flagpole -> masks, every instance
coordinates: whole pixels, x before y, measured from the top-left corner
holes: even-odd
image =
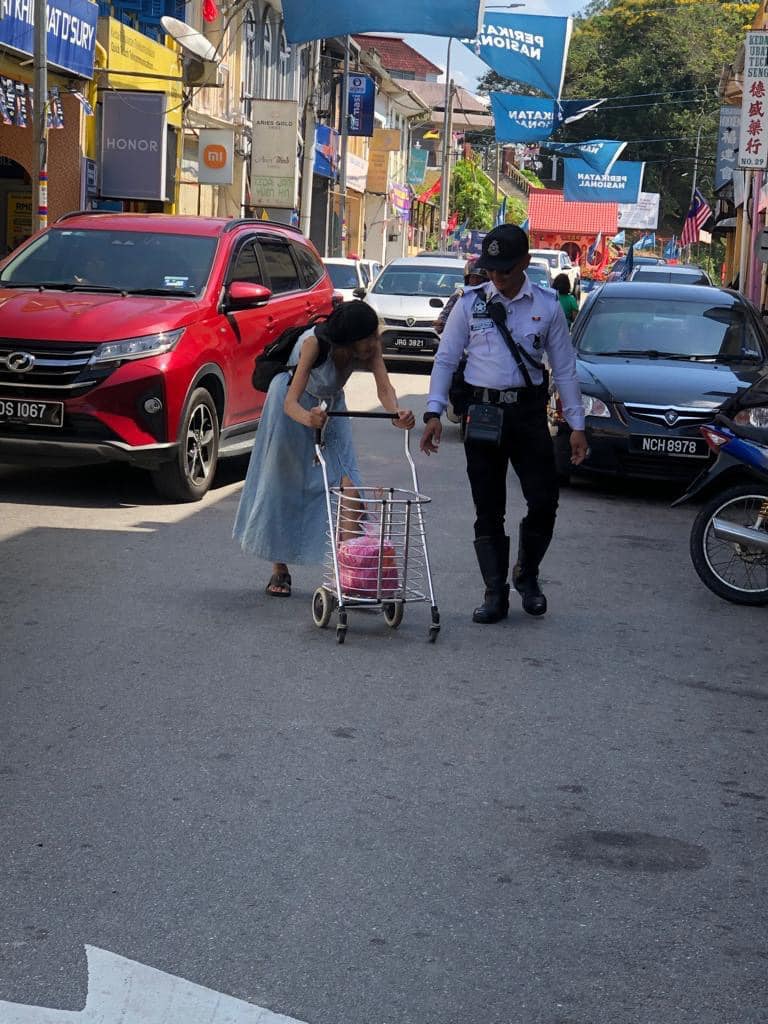
[[[347,161],[349,130],[349,89],[350,53],[350,36],[346,35],[344,41],[344,58],[342,88],[342,113],[340,162],[341,162],[339,187],[340,191],[339,206],[340,256],[345,258],[347,249],[346,227],[347,169]]]
[[[742,210],[742,219],[740,243],[739,274],[739,290],[743,295],[747,296],[747,281],[749,240],[751,233],[748,214],[748,207],[753,173],[750,169],[746,169],[744,175],[745,179],[744,190],[744,200]]]

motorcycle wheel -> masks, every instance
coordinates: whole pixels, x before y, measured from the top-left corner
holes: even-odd
[[[690,554],[695,569],[703,583],[719,597],[737,604],[757,606],[768,604],[768,552],[743,544],[719,538],[714,534],[713,519],[718,518],[742,527],[759,528],[757,522],[760,517],[765,520],[764,528],[768,539],[768,494],[753,485],[743,484],[731,488],[719,494],[701,508],[693,524],[690,540]]]

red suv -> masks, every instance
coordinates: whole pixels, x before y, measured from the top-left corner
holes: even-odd
[[[82,213],[68,215],[24,244],[0,264],[0,462],[67,465],[118,459],[150,470],[160,494],[178,501],[199,500],[210,487],[219,457],[247,452],[266,396],[252,389],[251,378],[255,356],[286,328],[332,310],[333,286],[314,247],[295,228],[254,220],[228,220],[163,215]]]

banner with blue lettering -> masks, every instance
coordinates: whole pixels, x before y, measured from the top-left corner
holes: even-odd
[[[561,92],[572,28],[572,19],[546,16],[509,14],[487,10],[484,14],[484,22],[479,33],[471,38],[463,38],[462,42],[493,70],[503,77],[533,86],[549,97],[558,98]]]
[[[86,0],[49,0],[47,7],[47,56],[49,64],[83,78],[93,78],[93,72],[96,36],[96,28],[99,10],[97,5]],[[6,0],[0,0],[2,11],[0,18],[0,51],[7,47],[26,55],[34,55],[34,6],[31,0],[16,0],[12,4]]]
[[[353,74],[349,76],[348,93],[349,126],[348,135],[353,136],[359,136],[372,137],[374,126],[375,86],[373,78],[363,75]]]
[[[362,3],[358,0],[336,0],[332,3],[312,3],[305,0],[283,0],[282,5],[287,40],[291,45],[314,40],[367,32],[393,32],[399,34],[413,33],[447,37],[468,37],[478,32],[480,0],[390,0],[380,3]]]
[[[570,123],[580,119],[588,113],[597,109],[604,100],[576,100],[560,101],[525,95],[496,92],[491,92],[490,96],[495,125],[496,140],[500,142],[519,143],[531,143],[543,141],[564,123]]]
[[[584,162],[594,171],[600,174],[605,174],[609,172],[625,148],[628,143],[609,140],[590,140],[582,142],[547,142],[542,148],[563,157],[571,157]]]
[[[632,203],[637,203],[641,189],[645,164],[641,162],[617,162],[608,174],[600,174],[582,160],[569,159],[564,161],[564,201]]]

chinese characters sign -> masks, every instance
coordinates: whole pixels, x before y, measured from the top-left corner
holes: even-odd
[[[763,169],[768,167],[768,33],[753,31],[747,33],[745,56],[743,95],[741,113],[740,145],[738,163],[739,167],[751,169]]]
[[[740,111],[738,107],[724,106],[720,109],[719,131],[717,149],[714,187],[716,191],[726,184],[732,181],[733,172],[737,163],[739,143]]]

